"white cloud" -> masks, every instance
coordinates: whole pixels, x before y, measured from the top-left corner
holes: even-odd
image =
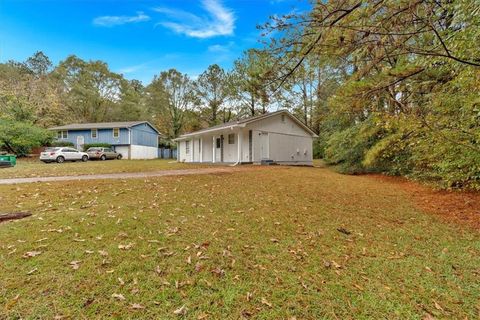
[[[118,72],[125,75],[125,74],[129,74],[134,73],[146,67],[146,65],[144,64],[138,64],[140,65],[135,65],[124,67],[118,70]]]
[[[186,11],[167,8],[155,8],[154,10],[167,16],[169,20],[157,24],[172,30],[177,33],[196,38],[209,38],[217,36],[225,36],[233,34],[235,26],[235,17],[232,11],[224,7],[219,0],[202,0],[202,7],[208,14],[208,16],[200,16]]]
[[[137,15],[133,16],[102,16],[98,17],[93,20],[93,24],[97,26],[107,27],[111,27],[131,23],[135,23],[149,21],[151,18],[147,15],[146,15],[142,12],[137,12]]]

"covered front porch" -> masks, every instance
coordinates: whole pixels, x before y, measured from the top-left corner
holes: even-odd
[[[224,128],[218,130],[190,135],[177,140],[178,154],[178,161],[183,162],[212,163],[249,163],[253,162],[253,139],[252,132],[244,128],[237,128]]]

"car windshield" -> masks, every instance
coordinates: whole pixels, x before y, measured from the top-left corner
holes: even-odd
[[[46,148],[45,151],[48,152],[52,152],[57,151],[61,148],[55,147],[48,147],[50,148]]]
[[[90,148],[86,151],[88,152],[97,151],[101,151],[101,148]]]

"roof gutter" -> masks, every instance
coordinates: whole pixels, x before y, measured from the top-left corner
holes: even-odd
[[[229,130],[229,129],[232,130],[235,128],[240,127],[245,127],[245,125],[242,125],[237,124],[233,125],[219,128],[208,129],[200,131],[190,133],[182,135],[179,137],[172,140],[175,141],[180,141],[185,140],[192,137],[203,135],[203,134],[215,132]]]

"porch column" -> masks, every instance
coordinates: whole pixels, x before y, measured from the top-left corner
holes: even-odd
[[[177,149],[176,158],[177,162],[179,162],[180,156],[180,141],[177,141]],[[129,148],[129,152],[130,154],[130,146]],[[130,159],[130,155],[129,154],[129,159]]]
[[[243,145],[242,136],[242,131],[238,131],[240,132],[237,134],[237,138],[238,150],[237,152],[238,160],[239,165],[242,161],[242,143]]]
[[[195,152],[195,140],[196,139],[192,138],[191,143],[191,162],[194,162],[195,160],[195,156],[194,158]]]
[[[212,142],[212,163],[215,163],[216,150],[216,146],[215,144],[216,140],[214,135],[212,138],[213,139]]]

